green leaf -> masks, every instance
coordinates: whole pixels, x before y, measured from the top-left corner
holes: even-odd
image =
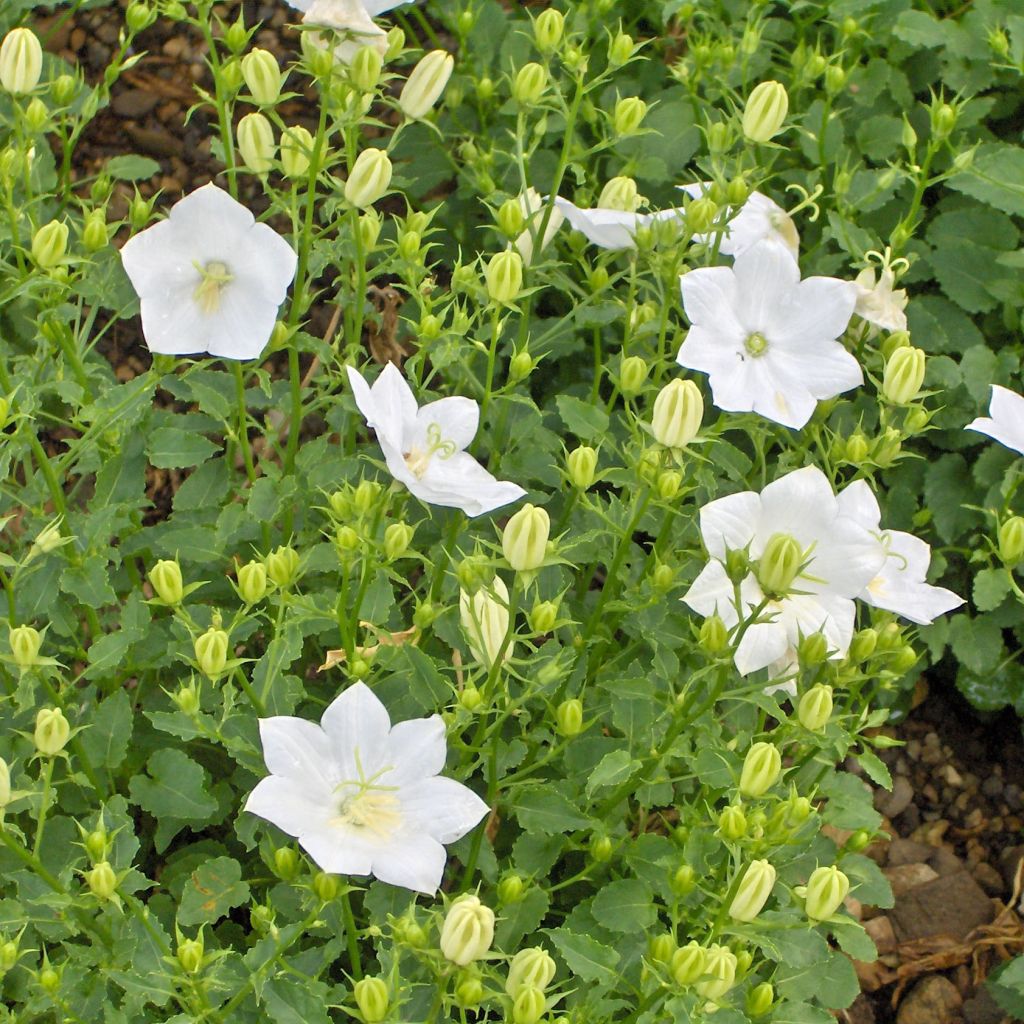
[[[774,1010],[771,1018],[772,1024],[835,1024],[835,1017],[827,1011],[807,1003],[787,1001]]]
[[[597,984],[607,988],[614,984],[618,979],[616,968],[620,958],[617,951],[600,943],[586,935],[573,932],[564,927],[545,932],[565,961],[571,974],[582,981]]]
[[[195,466],[205,461],[220,451],[220,447],[202,435],[174,427],[162,427],[154,430],[148,439],[147,452],[151,464],[158,468],[181,468]]]
[[[713,747],[707,746],[702,748],[691,763],[692,770],[703,786],[713,789],[725,789],[731,787],[738,780],[743,762],[737,754],[722,747]]]
[[[263,989],[261,1001],[270,1020],[277,1024],[331,1024],[331,1020],[326,1011],[328,989],[325,984],[308,977],[300,979],[282,973],[267,981]]]
[[[757,920],[760,924],[735,928],[736,933],[754,945],[758,946],[767,956],[788,968],[788,976],[803,978],[815,971],[827,954],[827,942],[818,931],[804,923],[793,925],[791,914],[770,911],[760,914]],[[788,998],[799,999],[810,998],[814,993],[813,983],[808,979],[808,988],[789,994]],[[766,930],[760,926],[771,926],[771,930]]]
[[[122,765],[132,736],[133,718],[131,702],[125,690],[119,689],[99,703],[88,718],[90,726],[81,733],[80,740],[89,761],[93,767],[105,766],[112,771]]]
[[[955,540],[974,518],[974,514],[962,507],[963,482],[969,478],[969,470],[963,457],[957,454],[946,454],[930,464],[926,470],[924,492],[927,505],[933,514],[935,525],[942,539],[948,542]]]
[[[627,750],[615,750],[605,755],[588,776],[585,789],[586,794],[589,799],[599,789],[619,784],[629,778],[635,771],[641,767],[641,762],[631,757]]]
[[[945,184],[949,187],[971,196],[1005,213],[1024,216],[1024,148],[1004,143],[993,143],[980,146],[976,151],[970,169],[949,179]]]
[[[1001,628],[988,616],[972,617],[964,612],[951,618],[949,640],[953,652],[964,668],[981,677],[995,670],[1004,656]]]
[[[591,911],[598,923],[609,930],[617,932],[635,932],[650,928],[657,919],[657,912],[653,902],[653,893],[646,883],[638,879],[623,879],[604,884],[594,898]]]
[[[569,395],[559,395],[555,400],[560,415],[568,430],[582,441],[599,441],[605,437],[609,424],[608,414],[599,406],[582,401]]]
[[[231,482],[226,459],[218,458],[209,461],[195,469],[180,486],[174,494],[173,503],[174,512],[214,509],[221,505],[229,493]]]
[[[526,831],[552,835],[591,827],[593,822],[587,817],[562,792],[549,784],[528,787],[518,791],[510,807]]]
[[[878,954],[875,944],[862,925],[849,918],[839,916],[829,923],[831,932],[838,942],[843,951],[853,958],[866,963],[873,963],[877,958]]]
[[[877,863],[869,858],[859,854],[852,854],[844,857],[842,861],[842,869],[851,881],[851,892],[861,903],[886,909],[894,906],[894,900],[891,887]]]
[[[104,168],[106,173],[112,178],[127,181],[138,181],[148,179],[159,173],[161,168],[159,163],[150,158],[135,154],[123,154],[111,158],[106,161]]]
[[[157,849],[162,850],[184,825],[191,823],[206,823],[217,809],[217,802],[207,791],[208,777],[206,771],[180,750],[168,748],[156,751],[147,762],[147,775],[137,774],[129,782],[131,800],[158,820]]]
[[[863,829],[874,830],[881,825],[881,816],[873,809],[871,791],[864,782],[853,775],[841,772],[835,772],[825,776],[820,787],[820,795],[829,798],[824,813],[825,820],[837,828],[853,830]]]
[[[991,975],[988,980],[989,990],[1000,1007],[1015,1018],[1024,1019],[1024,956],[1019,956],[1004,967]]]
[[[1012,588],[1007,570],[1003,568],[987,568],[979,571],[974,577],[972,593],[973,602],[977,610],[981,612],[991,611],[1000,606]]]
[[[204,862],[189,876],[182,893],[177,916],[178,924],[186,927],[217,921],[235,907],[249,900],[249,885],[241,880],[241,868],[237,861],[229,857],[218,857]]]
[[[890,791],[892,787],[892,779],[888,768],[875,753],[869,750],[865,750],[857,754],[857,759],[860,766],[872,781],[877,785],[881,786]]]
[[[525,937],[534,933],[542,923],[550,904],[550,898],[545,890],[539,885],[533,885],[526,892],[523,898],[512,904],[504,906],[495,934],[495,943],[498,948],[506,949],[517,948]]]

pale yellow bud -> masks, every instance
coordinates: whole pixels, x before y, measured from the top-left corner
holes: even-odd
[[[662,388],[654,402],[652,420],[652,433],[659,443],[671,448],[684,448],[697,434],[704,414],[704,404],[700,390],[694,381],[676,378]]]
[[[454,902],[449,909],[442,927],[439,943],[442,954],[450,961],[462,967],[485,956],[493,941],[495,917],[494,912],[486,906],[474,895],[464,895]]]
[[[495,577],[488,589],[482,587],[472,594],[464,590],[460,591],[460,621],[472,655],[488,668],[492,667],[508,633],[510,617],[508,589],[500,577]],[[511,640],[505,650],[504,659],[508,659],[513,651]]]
[[[515,571],[528,571],[538,569],[544,561],[550,528],[550,521],[546,510],[527,504],[510,518],[504,529],[502,537],[502,548],[506,559]]]
[[[346,200],[354,206],[361,209],[371,206],[387,192],[392,176],[392,164],[386,152],[380,149],[368,148],[359,154],[353,166],[349,177],[345,184],[344,193]]]
[[[751,141],[757,143],[767,142],[780,132],[788,112],[789,100],[785,87],[777,81],[767,81],[761,83],[750,93],[744,111],[742,122],[743,133]]]
[[[276,148],[272,126],[269,120],[261,113],[250,113],[241,119],[237,128],[238,149],[246,166],[256,174],[266,174],[272,169]]]
[[[15,95],[21,95],[31,92],[39,82],[42,68],[42,50],[40,42],[33,32],[27,28],[19,27],[13,29],[6,34],[0,47],[0,84],[6,91]]]
[[[444,50],[434,50],[423,57],[410,74],[399,96],[398,105],[403,114],[410,119],[421,119],[431,110],[443,92],[451,76],[454,66],[454,57]]]

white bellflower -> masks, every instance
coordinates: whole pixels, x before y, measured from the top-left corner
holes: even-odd
[[[1016,452],[1024,455],[1024,397],[1002,386],[992,384],[989,412],[989,417],[978,417],[964,428],[983,433]]]

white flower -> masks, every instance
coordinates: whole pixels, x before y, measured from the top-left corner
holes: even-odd
[[[925,583],[930,561],[930,546],[910,533],[880,530],[880,510],[877,500],[866,481],[860,480],[851,484],[840,493],[837,499],[840,512],[868,530],[875,538],[884,560],[878,573],[857,596],[867,604],[890,611],[921,625],[930,624],[936,617],[962,605],[964,601],[951,591]]]
[[[858,293],[854,313],[875,327],[888,331],[903,331],[907,329],[907,319],[904,311],[908,301],[906,291],[902,289],[894,289],[895,277],[893,272],[888,266],[883,266],[877,280],[874,267],[867,267],[859,273],[854,283]]]
[[[349,64],[363,46],[372,46],[383,56],[388,50],[387,35],[373,20],[370,6],[378,7],[355,0],[289,0],[299,9],[303,11],[303,24],[330,29],[346,37],[333,47],[334,59],[343,64]],[[331,42],[324,34],[310,34],[310,38],[318,47],[326,49]],[[383,11],[389,7],[381,7]]]
[[[729,219],[719,246],[719,253],[734,257],[739,256],[763,240],[773,241],[783,245],[796,260],[799,255],[799,235],[791,217],[784,209],[763,193],[755,191]],[[705,193],[710,182],[677,186],[693,198],[698,198]],[[714,235],[710,234],[695,237],[695,241],[712,244]]]
[[[568,200],[561,197],[555,197],[555,204],[573,228],[584,234],[592,243],[609,250],[618,250],[635,247],[635,235],[638,230],[657,221],[681,218],[685,215],[681,207],[646,214],[601,208],[580,208]]]
[[[859,523],[842,513],[828,480],[821,471],[813,466],[794,471],[768,485],[760,494],[749,490],[712,501],[700,510],[700,529],[710,559],[682,600],[704,617],[717,613],[731,629],[763,605],[756,622],[745,627],[734,657],[737,670],[744,675],[776,663],[791,660],[801,637],[821,631],[826,638],[833,657],[844,657],[852,637],[855,618],[854,600],[879,573],[886,556],[876,537]],[[765,594],[753,569],[740,582],[740,607],[736,606],[734,586],[726,574],[725,563],[728,550],[746,551],[751,562],[756,563],[771,540],[781,535],[795,538],[804,553],[801,569],[786,596],[774,597]]]
[[[515,241],[515,245],[525,265],[529,266],[532,262],[535,252],[540,253],[548,246],[564,220],[564,215],[556,205],[552,208],[542,240],[535,246],[535,236],[540,229],[543,219],[546,201],[536,190],[531,187],[520,195],[519,204],[526,218],[526,227]]]
[[[487,805],[466,786],[440,775],[446,756],[445,727],[440,715],[401,722],[392,727],[386,708],[365,684],[358,682],[335,699],[324,712],[319,725],[298,717],[278,716],[259,720],[265,763],[271,774],[256,785],[244,809],[265,819],[295,838],[324,872],[375,876],[382,881],[432,895],[441,883],[446,857],[444,846],[467,834],[487,813]]]
[[[251,212],[211,182],[175,203],[168,218],[133,236],[121,249],[122,263],[140,299],[143,331],[149,351],[162,354],[208,353],[214,356],[243,360],[258,358],[272,333],[277,314],[296,269],[296,255],[290,245],[267,225],[256,223]]]
[[[320,5],[327,7],[332,5],[339,8],[353,6],[362,7],[365,14],[370,17],[374,17],[410,2],[412,0],[287,0],[290,6],[305,13]]]
[[[464,450],[476,434],[479,421],[479,406],[476,401],[462,397],[447,397],[419,408],[410,388],[399,370],[389,362],[371,387],[354,367],[347,368],[356,403],[370,427],[374,429],[390,472],[417,497],[430,504],[461,508],[468,516],[478,516],[522,497],[527,492],[516,484],[497,480]]]
[[[858,362],[836,339],[845,331],[857,297],[852,283],[828,277],[813,277],[801,280],[798,265],[782,245],[764,240],[736,257],[733,267],[699,268],[681,276],[684,309],[692,325],[676,359],[682,366],[708,373],[715,406],[733,412],[753,411],[788,427],[801,428],[813,414],[817,401],[829,398],[862,384],[863,376]]]
[[[989,410],[990,416],[977,418],[964,428],[981,432],[1019,453],[1024,454],[1024,397],[1004,387],[992,385]]]

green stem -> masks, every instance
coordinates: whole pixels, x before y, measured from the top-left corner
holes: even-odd
[[[43,771],[43,787],[32,852],[34,856],[38,857],[43,836],[46,818],[50,803],[53,768],[53,757],[47,757]]]
[[[346,940],[349,958],[351,975],[358,981],[363,977],[358,941],[358,935],[348,889],[343,887],[339,898],[340,900],[346,936]]]
[[[250,484],[254,483],[256,478],[256,471],[248,434],[248,415],[245,391],[245,385],[243,373],[240,362],[236,360],[230,360],[235,381],[236,398],[238,417],[238,436],[248,479]]]

